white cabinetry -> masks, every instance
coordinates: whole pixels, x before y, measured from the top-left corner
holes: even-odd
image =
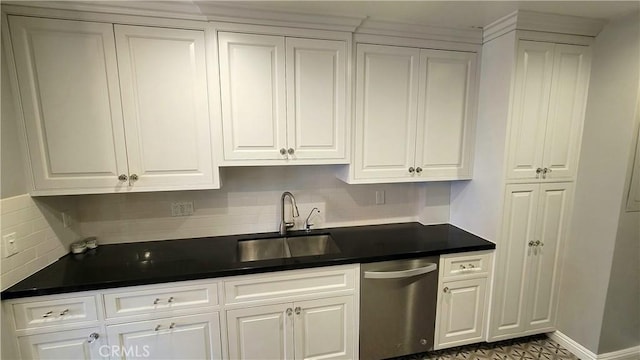
[[[354,167],[346,181],[352,183],[445,180],[467,179],[471,177],[471,152],[475,114],[476,72],[476,54],[472,52],[429,50],[416,48],[365,44],[358,44],[356,66],[356,98],[354,150]]]
[[[255,276],[235,278],[225,283],[228,304],[230,308],[227,312],[227,334],[229,345],[229,357],[235,359],[311,359],[315,358],[332,359],[357,359],[357,312],[355,308],[354,293],[356,293],[357,266],[343,266],[330,269],[316,269],[274,274],[267,276]]]
[[[220,64],[222,107],[222,128],[225,165],[249,165],[347,163],[347,118],[348,114],[347,59],[348,40],[336,40],[295,38],[280,36],[226,32],[218,32]]]
[[[505,240],[497,257],[496,273],[491,326],[492,340],[520,335],[554,330],[558,288],[559,255],[562,243],[566,235],[572,201],[573,183],[549,183],[547,184],[513,184],[506,187],[503,227],[503,236]]]
[[[38,360],[61,359],[76,359],[80,360],[109,359],[110,351],[103,349],[106,344],[106,337],[101,327],[91,327],[81,329],[62,331],[25,336],[18,339],[22,359]]]
[[[220,343],[220,324],[218,312],[186,316],[179,316],[147,321],[143,321],[107,326],[107,331],[110,344],[114,349],[123,349],[117,356],[113,356],[112,359],[179,359],[210,360],[222,358]]]
[[[461,254],[441,255],[440,262],[439,285],[434,350],[484,341],[486,340],[486,322],[488,306],[488,282],[491,276],[493,263],[492,252],[478,252]]]
[[[587,93],[590,66],[589,47],[528,41],[519,41],[513,105],[513,111],[508,149],[507,179],[544,180],[573,180],[576,173]]]
[[[207,79],[205,60],[204,31],[122,26],[103,23],[9,16],[10,25],[26,128],[35,195],[212,188],[219,186],[213,163],[206,87]]]

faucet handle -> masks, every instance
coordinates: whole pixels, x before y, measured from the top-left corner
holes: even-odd
[[[309,223],[309,221],[314,212],[315,211],[319,212],[320,214],[320,210],[316,207],[314,207],[310,212],[305,221],[305,229],[308,233],[311,229],[311,226],[315,225],[311,223]]]

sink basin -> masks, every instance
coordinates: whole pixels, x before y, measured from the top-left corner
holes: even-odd
[[[239,240],[238,247],[239,261],[243,262],[272,259],[298,257],[330,254],[341,252],[329,234],[323,234],[321,235],[306,235],[291,237]]]

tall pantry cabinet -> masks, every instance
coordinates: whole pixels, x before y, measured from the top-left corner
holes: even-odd
[[[600,28],[591,23],[581,23],[573,18],[566,19],[574,25],[572,34],[563,34],[559,23],[545,22],[550,28],[543,32],[521,30],[537,14],[519,14],[489,26],[485,32],[483,49],[475,156],[474,181],[469,183],[453,183],[451,191],[451,223],[497,243],[488,332],[488,342],[555,330],[562,252],[567,237],[573,199],[573,191],[579,156],[590,69],[590,43]]]

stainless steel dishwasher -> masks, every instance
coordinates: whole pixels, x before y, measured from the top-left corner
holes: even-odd
[[[388,261],[361,265],[360,322],[360,360],[384,359],[433,350],[437,293],[438,274],[437,267],[439,256],[414,259]]]

